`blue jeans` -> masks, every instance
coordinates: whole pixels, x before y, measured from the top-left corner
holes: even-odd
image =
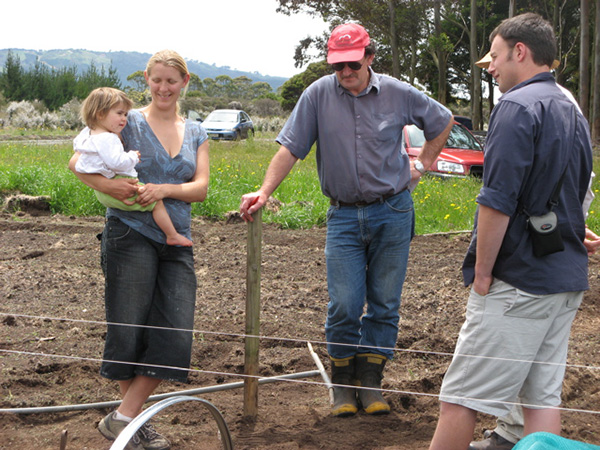
[[[106,338],[101,375],[112,380],[127,380],[139,375],[174,381],[186,381],[190,364],[196,291],[196,279],[192,247],[176,247],[158,243],[140,234],[115,217],[111,217],[107,221],[102,237],[101,265],[105,276],[105,297],[106,319],[109,324]],[[114,323],[142,325],[158,328],[120,325]],[[170,368],[159,368],[152,365],[166,366]],[[137,364],[123,364],[130,361]]]
[[[327,215],[327,240],[325,249],[329,297],[328,312],[325,328],[329,355],[334,358],[345,358],[364,352],[379,353],[391,359],[397,338],[401,294],[407,266],[410,242],[414,234],[414,214],[412,198],[407,190],[383,201],[365,206],[330,206]],[[368,308],[363,316],[365,302]]]

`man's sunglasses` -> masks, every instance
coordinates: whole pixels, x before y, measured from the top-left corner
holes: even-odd
[[[337,71],[342,71],[346,65],[352,70],[357,71],[361,69],[362,68],[362,64],[357,61],[353,61],[355,62],[343,62],[335,63],[331,65],[334,70]]]

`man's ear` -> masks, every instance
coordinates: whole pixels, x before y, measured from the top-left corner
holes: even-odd
[[[523,43],[521,42],[517,42],[514,47],[513,52],[514,57],[516,58],[518,62],[524,62],[527,57],[531,57],[531,52],[529,48]]]

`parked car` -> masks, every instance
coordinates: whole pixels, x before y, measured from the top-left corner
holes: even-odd
[[[443,177],[455,176],[462,177],[470,175],[481,177],[483,173],[483,163],[484,157],[483,148],[479,142],[467,128],[457,122],[455,122],[445,145],[438,157],[429,169],[430,174]],[[403,144],[411,160],[417,158],[425,141],[424,132],[414,125],[407,125],[403,131]]]
[[[459,123],[465,126],[469,131],[473,131],[473,125],[472,120],[471,118],[466,116],[454,115],[454,120]]]
[[[203,122],[203,120],[201,116],[198,112],[193,110],[189,110],[187,114],[187,117],[188,119],[197,121],[201,123]]]
[[[208,136],[212,139],[238,140],[254,134],[254,130],[253,123],[248,114],[240,110],[218,109],[211,112],[202,123],[207,132]]]

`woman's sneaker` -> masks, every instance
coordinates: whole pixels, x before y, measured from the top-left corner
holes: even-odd
[[[105,417],[99,422],[98,427],[99,432],[108,440],[114,441],[130,422],[115,419],[116,412],[112,412]],[[139,432],[134,435],[125,448],[127,450],[145,450],[142,445],[138,436]]]
[[[166,450],[170,449],[170,442],[163,436],[157,432],[151,424],[146,423],[137,431],[136,436],[145,450]]]

